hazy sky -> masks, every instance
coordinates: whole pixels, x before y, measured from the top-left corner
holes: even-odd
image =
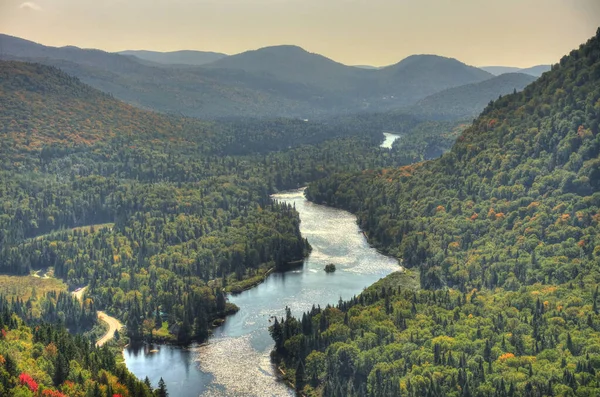
[[[145,49],[163,51],[190,49],[217,51],[231,54],[276,44],[295,44],[347,64],[385,65],[394,63],[411,54],[430,53],[453,57],[469,64],[480,66],[489,65],[529,66],[542,63],[554,63],[562,56],[592,36],[600,25],[600,0],[31,0],[0,0],[0,32],[55,46],[72,45],[115,51],[126,49]]]

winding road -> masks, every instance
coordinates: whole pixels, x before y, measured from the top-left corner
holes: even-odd
[[[97,311],[98,319],[108,324],[109,328],[107,332],[96,342],[96,346],[100,347],[102,346],[114,338],[114,335],[117,330],[121,330],[123,326],[117,319],[108,315],[102,311]],[[88,287],[84,287],[77,290],[72,293],[74,297],[81,301],[83,297],[85,291]]]

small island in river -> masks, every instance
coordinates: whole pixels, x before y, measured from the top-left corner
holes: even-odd
[[[327,264],[324,269],[326,273],[332,273],[336,271],[336,266],[332,263],[328,264]]]

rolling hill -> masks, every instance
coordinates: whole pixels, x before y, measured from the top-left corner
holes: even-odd
[[[107,143],[116,139],[130,139],[146,141],[159,138],[187,144],[203,135],[210,124],[194,119],[184,119],[142,110],[124,103],[83,83],[77,79],[55,68],[44,65],[11,61],[0,61],[0,96],[3,106],[0,116],[0,124],[4,126],[3,140],[0,146],[6,162],[19,161],[28,157],[30,153],[37,153],[44,147],[55,146],[63,149]],[[179,133],[183,131],[190,134],[187,139]]]
[[[490,79],[492,75],[475,67],[467,65],[455,59],[432,55],[414,55],[408,57],[396,64],[381,69],[379,75],[382,83],[386,84],[390,93],[398,94],[409,90],[417,97],[423,97],[442,90],[449,88]]]
[[[5,59],[26,59],[37,60],[50,63],[54,60],[58,60],[75,63],[83,67],[88,67],[100,70],[110,71],[113,73],[134,73],[142,66],[133,58],[94,49],[84,49],[73,46],[58,47],[46,46],[26,40],[11,36],[0,34],[0,45],[2,49],[2,57]]]
[[[431,95],[425,98],[410,108],[409,113],[423,117],[438,119],[462,119],[475,117],[487,106],[489,102],[496,99],[501,96],[522,90],[529,84],[537,79],[533,76],[521,73],[506,73],[499,76],[478,83],[470,84],[448,89]]]
[[[518,70],[521,73],[529,74],[534,76],[539,77],[544,73],[551,70],[551,65],[539,65],[531,67]]]
[[[246,72],[268,75],[280,80],[319,87],[325,87],[329,90],[352,91],[356,84],[371,74],[369,70],[363,70],[341,64],[323,56],[311,53],[297,46],[287,45],[267,47],[227,57],[206,65],[207,68],[216,69],[242,70]]]
[[[370,69],[344,65],[317,54],[312,54],[297,46],[275,46],[231,56],[204,66],[210,68],[240,70],[268,75],[283,81],[288,81],[322,88],[331,92],[341,92],[362,101],[366,110],[384,110],[412,103],[430,94],[448,88],[481,81],[494,76],[477,68],[466,65],[454,59],[431,55],[417,55],[409,57],[395,65],[377,69]]]

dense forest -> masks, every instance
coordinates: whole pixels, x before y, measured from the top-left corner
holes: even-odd
[[[289,314],[271,327],[279,358],[297,389],[306,395],[343,396],[594,396],[600,394],[600,317],[598,309],[600,270],[600,28],[596,36],[568,55],[524,91],[497,99],[464,131],[450,151],[438,159],[399,168],[386,168],[375,171],[339,173],[312,183],[306,191],[310,200],[347,209],[356,213],[372,244],[399,259],[419,277],[417,285],[403,285],[403,275],[393,275],[351,300],[322,310],[317,307],[298,320]]]
[[[166,321],[171,338],[182,343],[206,338],[213,320],[237,309],[226,302],[226,292],[238,292],[260,282],[272,270],[285,269],[288,264],[302,259],[310,248],[299,232],[299,217],[294,208],[271,201],[270,195],[278,190],[298,187],[336,172],[403,165],[447,150],[460,129],[456,123],[425,123],[401,113],[342,116],[325,121],[245,119],[214,122],[157,114],[133,108],[91,88],[56,69],[42,65],[0,61],[0,95],[4,105],[0,113],[2,129],[0,179],[0,271],[21,275],[49,267],[73,289],[89,285],[86,293],[97,308],[104,309],[127,324],[127,334],[134,339],[149,339],[155,329],[163,328]],[[379,148],[383,129],[404,134],[399,146],[391,150]]]
[[[66,327],[73,333],[81,333],[89,329],[96,323],[97,315],[94,301],[90,299],[81,302],[75,297],[65,291],[56,292],[54,291],[46,293],[44,297],[38,297],[34,290],[33,295],[26,300],[19,297],[14,297],[8,298],[0,295],[0,311],[4,311],[8,313],[13,313],[20,317],[24,322],[31,325],[43,322],[53,324],[60,324]]]
[[[164,382],[160,382],[159,387],[153,390],[148,381],[142,382],[130,373],[123,364],[117,364],[114,352],[107,348],[97,348],[86,338],[80,335],[74,335],[61,326],[42,323],[32,327],[25,324],[22,319],[5,306],[0,309],[0,396],[29,397],[39,396],[50,397],[126,397],[130,396],[149,397],[163,397],[167,395],[167,389]]]

